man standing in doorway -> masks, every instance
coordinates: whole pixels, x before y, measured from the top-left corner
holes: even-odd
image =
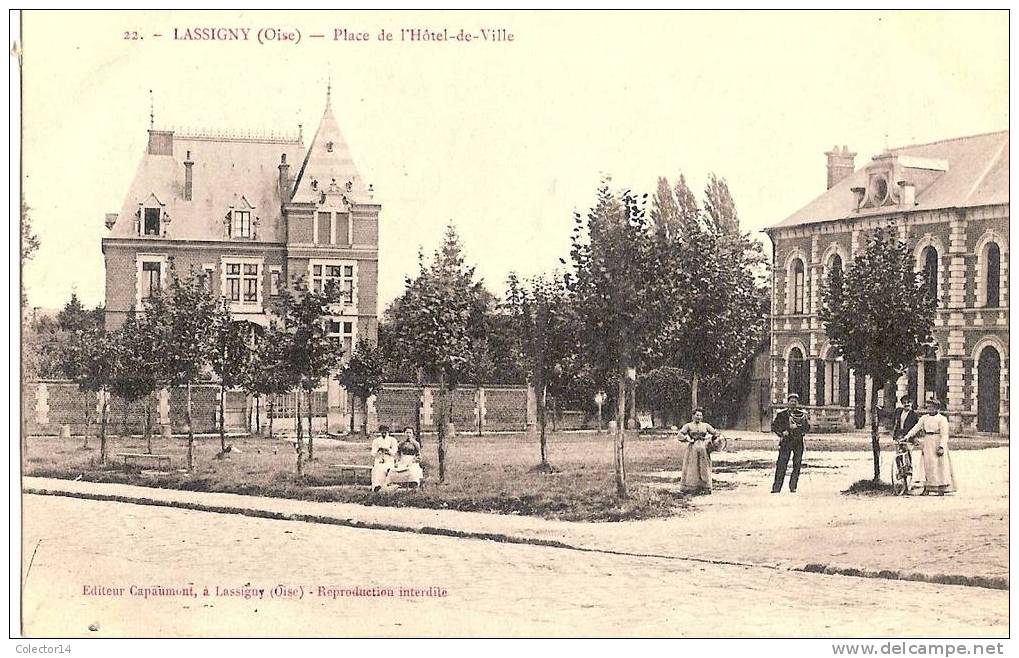
[[[804,436],[810,430],[809,422],[806,412],[798,407],[799,396],[792,392],[787,399],[787,408],[779,412],[772,423],[772,430],[779,438],[779,451],[772,493],[780,493],[784,484],[787,465],[791,456],[793,461],[792,470],[789,480],[789,492],[796,492],[804,448]]]

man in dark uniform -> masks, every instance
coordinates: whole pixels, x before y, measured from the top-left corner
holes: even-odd
[[[907,396],[903,396],[900,401],[903,405],[898,409],[896,409],[893,419],[893,424],[892,429],[893,439],[897,440],[906,435],[917,423],[919,419],[913,408],[913,401]]]
[[[772,423],[772,430],[779,438],[779,451],[772,493],[780,493],[784,484],[787,465],[791,456],[793,460],[792,470],[789,481],[789,492],[796,492],[804,448],[804,435],[810,430],[809,421],[806,412],[798,407],[798,395],[792,392],[787,399],[787,408],[779,412]]]

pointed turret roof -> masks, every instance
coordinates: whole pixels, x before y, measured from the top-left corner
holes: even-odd
[[[349,148],[331,108],[330,93],[327,92],[326,108],[306,155],[296,181],[292,200],[299,203],[318,202],[323,192],[328,191],[333,182],[351,202],[370,202],[369,191],[363,181],[351,156]]]

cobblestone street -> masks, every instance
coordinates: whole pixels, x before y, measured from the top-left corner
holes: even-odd
[[[24,633],[29,636],[296,636],[484,635],[843,636],[1005,636],[1008,631],[1008,591],[801,573],[762,567],[740,567],[673,559],[650,558],[341,527],[52,496],[24,496],[24,565],[31,563],[24,585]],[[196,596],[132,596],[130,587],[186,587],[193,584]],[[327,596],[319,587],[351,590],[392,589],[394,596]],[[272,598],[269,592],[279,585],[304,594],[300,599]],[[216,588],[238,594],[264,589],[263,597],[215,596]],[[120,596],[95,595],[105,587],[125,589]],[[401,597],[401,587],[421,590]]]

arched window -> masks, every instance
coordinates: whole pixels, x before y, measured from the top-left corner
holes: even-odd
[[[923,266],[923,272],[925,287],[925,294],[930,299],[937,300],[938,264],[938,254],[936,249],[932,246],[926,246],[922,252]]]
[[[788,393],[795,393],[799,395],[801,404],[807,404],[809,399],[808,394],[809,381],[807,371],[807,366],[803,353],[799,347],[794,347],[789,351],[788,364]]]
[[[992,242],[987,246],[986,287],[986,307],[998,307],[1000,303],[1000,249],[996,243]]]
[[[793,314],[799,314],[805,313],[805,270],[803,261],[797,258],[793,262]]]
[[[836,253],[833,257],[831,263],[831,270],[840,274],[843,272],[843,261],[841,256]]]

